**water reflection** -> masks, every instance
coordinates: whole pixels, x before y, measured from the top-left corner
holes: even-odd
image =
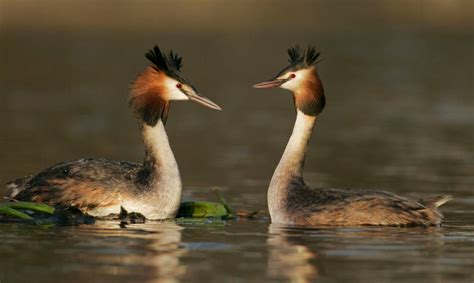
[[[281,226],[273,224],[269,228],[269,237],[267,244],[269,251],[269,256],[267,266],[267,275],[271,278],[288,280],[292,282],[312,282],[317,278],[336,278],[344,282],[350,281],[365,282],[385,277],[389,279],[405,275],[402,270],[409,268],[414,272],[409,279],[414,280],[428,278],[434,282],[442,282],[443,278],[439,273],[428,274],[432,268],[439,270],[463,270],[463,261],[457,258],[457,255],[447,256],[445,252],[448,236],[441,227],[417,228],[382,227],[338,228],[305,228]],[[446,262],[454,263],[454,266],[446,267]]]
[[[91,226],[67,227],[47,229],[40,227],[30,227],[18,225],[1,226],[9,237],[3,237],[2,243],[6,248],[2,249],[2,256],[0,260],[0,278],[4,282],[16,282],[35,278],[49,279],[53,273],[55,281],[90,282],[120,281],[135,282],[178,282],[186,270],[181,261],[181,257],[186,254],[186,250],[180,247],[183,228],[173,223],[154,223],[121,228],[115,223],[100,223]]]
[[[271,278],[284,278],[289,280],[292,282],[310,282],[318,276],[320,269],[310,261],[317,257],[317,254],[311,251],[304,243],[302,237],[290,238],[288,230],[282,227],[272,224],[269,227],[269,232],[270,236],[267,242],[269,250],[269,254],[267,266],[267,275]]]
[[[183,228],[173,223],[160,223],[158,228],[156,224],[151,224],[150,226],[140,227],[139,229],[129,228],[128,233],[132,244],[130,248],[135,249],[135,252],[127,253],[116,258],[116,266],[106,271],[116,275],[129,275],[136,274],[135,266],[139,263],[144,272],[138,276],[143,276],[144,281],[149,282],[168,282],[172,283],[181,281],[178,279],[185,273],[186,269],[182,264],[180,259],[187,251],[180,248]],[[112,258],[108,257],[103,259],[110,264]],[[124,273],[121,267],[127,267]],[[136,239],[137,243],[134,243]]]

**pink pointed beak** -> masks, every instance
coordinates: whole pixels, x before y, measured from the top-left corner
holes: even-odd
[[[275,79],[273,80],[264,82],[253,85],[254,88],[272,88],[281,86],[281,85],[287,81],[289,80],[287,79]]]

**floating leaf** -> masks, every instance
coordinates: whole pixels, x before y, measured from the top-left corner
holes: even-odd
[[[189,218],[193,218],[226,217],[228,213],[224,205],[215,202],[201,201],[190,201],[181,203],[177,216],[177,218],[182,217]]]

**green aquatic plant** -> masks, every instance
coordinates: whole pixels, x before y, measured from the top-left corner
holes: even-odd
[[[73,208],[63,207],[56,208],[43,203],[27,202],[5,202],[0,204],[0,221],[9,221],[32,222],[37,224],[54,223],[67,225],[68,224],[93,223],[93,217],[82,213],[78,210]],[[194,222],[196,221],[206,223],[205,219],[220,219],[224,220],[236,218],[237,213],[233,208],[226,200],[216,187],[213,190],[219,202],[203,201],[192,201],[182,202],[176,217],[180,222]],[[134,213],[126,213],[129,216]],[[138,222],[131,221],[134,223],[142,223]]]
[[[38,212],[53,215],[55,208],[45,204],[32,202],[6,202],[4,203],[0,203],[0,214],[9,217],[16,219],[29,220],[33,220],[34,218],[28,214],[22,211],[30,211],[34,213]]]
[[[34,212],[39,212],[48,214],[52,214],[57,210],[53,207],[43,203],[29,202],[12,202],[7,205],[11,208],[15,209],[30,210]]]
[[[236,218],[237,213],[235,209],[229,204],[217,188],[213,188],[213,190],[221,203],[225,208],[227,211],[227,218]]]
[[[9,217],[19,219],[27,220],[31,220],[34,219],[30,216],[22,212],[12,208],[6,205],[0,205],[0,214]]]
[[[181,203],[177,216],[177,218],[210,218],[233,219],[236,217],[236,212],[232,207],[225,199],[216,187],[213,190],[220,202],[200,201],[190,201]]]
[[[30,223],[43,226],[48,225],[68,225],[87,224],[91,224],[95,222],[94,217],[88,215],[73,207],[62,206],[54,207],[43,203],[27,202],[5,202],[0,204],[0,222],[9,222]]]
[[[177,216],[177,218],[218,218],[227,217],[228,213],[225,206],[220,203],[205,201],[189,201],[181,203]]]

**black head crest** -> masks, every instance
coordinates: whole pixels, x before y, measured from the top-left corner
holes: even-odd
[[[302,60],[302,57],[300,47],[297,45],[293,46],[295,47],[290,47],[288,50],[289,60],[288,60],[290,64],[293,64],[298,62]]]
[[[170,51],[167,60],[170,65],[172,65],[178,72],[181,68],[182,66],[182,57],[181,57],[176,53],[175,53],[172,51]]]
[[[306,52],[305,61],[306,64],[309,65],[315,65],[317,62],[317,58],[319,57],[320,53],[321,52],[317,52],[315,48],[313,46],[309,46]]]
[[[166,73],[171,76],[175,76],[175,73],[180,71],[182,64],[182,57],[173,51],[169,51],[167,55],[161,52],[160,48],[155,45],[153,49],[149,50],[144,56],[152,63],[154,68],[158,70]]]
[[[153,64],[155,68],[165,72],[169,70],[169,67],[166,59],[163,55],[161,51],[158,46],[155,45],[153,49],[149,50],[145,55],[146,58]]]
[[[304,114],[312,116],[319,115],[325,107],[326,102],[322,83],[316,71],[313,76],[305,82],[305,91],[301,91],[294,97],[295,107],[304,113]],[[306,50],[302,49],[297,45],[288,49],[289,61],[290,64],[281,71],[275,78],[276,79],[288,72],[293,72],[315,66],[320,60],[318,61],[320,54],[313,45],[308,46]]]
[[[193,86],[190,82],[181,75],[180,71],[182,67],[182,57],[170,50],[167,54],[161,51],[159,47],[156,45],[144,55],[152,63],[152,67],[156,70],[162,72],[171,77],[182,83],[189,84],[187,85]]]
[[[315,47],[310,45],[306,50],[300,48],[298,44],[293,47],[290,47],[287,51],[289,58],[288,60],[290,64],[277,74],[276,78],[277,77],[289,71],[295,71],[307,68],[315,65],[322,60],[317,60],[321,53],[316,51]]]
[[[301,50],[299,46],[295,45],[294,47],[290,47],[288,50],[289,60],[290,66],[287,67],[301,68],[308,67],[314,65],[318,63],[317,59],[321,53],[316,51],[315,47],[310,45],[306,50]]]

